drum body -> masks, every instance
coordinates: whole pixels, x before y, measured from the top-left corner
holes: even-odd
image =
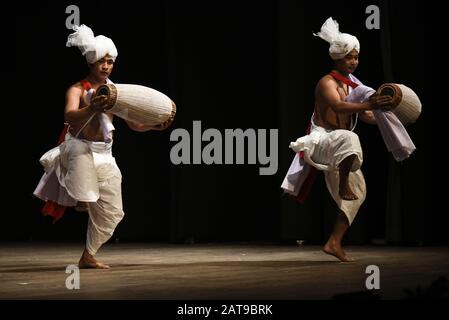
[[[164,94],[154,89],[140,85],[128,84],[106,84],[100,86],[95,94],[107,96],[107,102],[106,111],[118,116],[124,119],[143,124],[153,126],[160,125],[169,122],[169,124],[172,122],[176,113],[176,106],[170,98]]]
[[[380,95],[387,95],[393,98],[392,106],[393,105],[392,111],[397,117],[401,122],[402,124],[407,125],[414,123],[417,119],[421,113],[422,107],[421,103],[419,98],[413,90],[406,86],[401,84],[389,83],[382,84],[376,92]]]

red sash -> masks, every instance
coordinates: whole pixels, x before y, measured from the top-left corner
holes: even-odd
[[[91,83],[87,80],[82,80],[80,81],[82,86],[83,86],[84,90],[89,91],[92,87]]]
[[[354,89],[359,85],[348,78],[346,77],[345,77],[339,73],[335,72],[336,71],[332,71],[328,74],[330,75],[335,79],[340,81],[350,86]]]

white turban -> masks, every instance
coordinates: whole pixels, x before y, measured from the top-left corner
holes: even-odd
[[[314,35],[319,37],[330,43],[329,54],[333,60],[338,60],[343,58],[350,52],[354,49],[358,52],[360,52],[360,45],[358,40],[356,37],[349,34],[340,32],[338,23],[330,17],[325,22],[322,26],[321,31]]]
[[[108,54],[112,57],[114,62],[118,54],[116,47],[111,39],[101,35],[95,37],[93,32],[90,28],[85,25],[80,26],[74,26],[73,29],[75,32],[69,35],[66,45],[68,47],[74,46],[78,47],[86,58],[87,62],[92,64],[99,60]]]

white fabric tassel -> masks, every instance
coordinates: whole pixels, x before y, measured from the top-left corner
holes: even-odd
[[[314,35],[319,37],[324,40],[330,43],[334,42],[338,37],[340,33],[339,30],[339,25],[336,20],[333,20],[330,16],[321,27],[321,31],[316,34],[314,32]]]

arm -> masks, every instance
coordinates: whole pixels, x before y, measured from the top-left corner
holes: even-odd
[[[170,116],[168,120],[167,119],[164,123],[154,126],[146,125],[128,120],[125,120],[128,125],[132,130],[140,132],[144,132],[152,130],[158,131],[162,131],[164,130],[171,125],[174,116]]]
[[[84,108],[80,108],[80,101],[82,93],[82,89],[75,86],[71,86],[68,90],[66,94],[66,100],[65,111],[64,115],[67,122],[72,125],[76,125],[84,122],[88,120],[94,113],[98,112],[103,111],[104,106],[107,99],[106,97],[102,96],[95,97],[92,101],[91,104]]]
[[[144,132],[149,131],[154,129],[154,127],[152,126],[146,125],[128,120],[125,120],[125,121],[132,130],[139,132]]]
[[[391,102],[392,98],[388,96],[383,96],[373,95],[371,99],[364,103],[350,103],[342,100],[338,92],[338,85],[331,77],[325,77],[320,80],[317,86],[317,92],[332,109],[335,113],[350,113],[361,112],[375,109],[391,107]]]
[[[68,89],[66,94],[66,98],[65,111],[64,115],[65,117],[65,121],[72,125],[76,125],[83,122],[87,121],[89,117],[93,115],[93,111],[90,107],[79,109],[82,90],[77,87],[73,86]]]
[[[139,132],[144,132],[152,130],[157,131],[161,131],[165,130],[167,126],[166,127],[165,123],[160,125],[152,126],[139,123],[128,120],[125,120],[125,121],[132,130]]]

